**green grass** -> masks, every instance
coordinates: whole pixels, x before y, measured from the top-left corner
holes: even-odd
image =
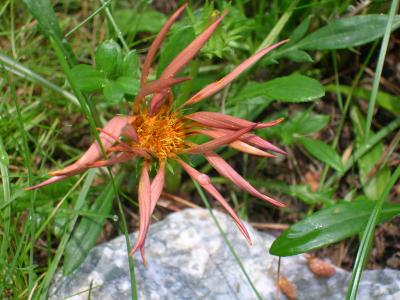
[[[360,241],[359,253],[349,253],[354,262],[353,275],[347,299],[355,299],[362,269],[366,266],[382,205],[389,203],[399,204],[392,189],[398,180],[399,170],[393,167],[398,150],[400,120],[396,91],[391,85],[379,84],[385,69],[391,67],[384,59],[394,51],[390,45],[391,27],[400,27],[400,17],[395,14],[398,1],[372,3],[362,10],[346,11],[351,1],[219,1],[204,5],[192,0],[184,16],[172,29],[157,58],[161,68],[174,57],[182,33],[199,34],[217,11],[229,10],[229,14],[203,50],[183,73],[195,79],[173,89],[178,102],[182,102],[203,86],[227,74],[236,65],[260,49],[282,39],[291,38],[288,44],[276,50],[222,91],[219,98],[210,98],[197,106],[203,111],[220,111],[255,121],[264,121],[285,116],[285,123],[257,133],[288,151],[290,155],[282,159],[255,158],[224,148],[219,153],[256,185],[288,203],[290,208],[282,210],[271,208],[229,184],[225,179],[215,175],[204,159],[193,157],[191,163],[204,173],[210,173],[216,183],[223,184],[222,193],[244,220],[262,222],[285,222],[310,218],[315,212],[333,208],[345,201],[372,201],[376,204]],[[114,226],[114,235],[125,234],[128,252],[132,249],[127,234],[136,229],[125,216],[137,213],[137,187],[139,163],[133,162],[105,171],[92,171],[34,192],[28,192],[23,189],[44,179],[49,171],[65,166],[77,159],[91,142],[99,138],[97,129],[114,115],[130,113],[133,95],[126,91],[116,100],[101,89],[82,92],[82,78],[77,78],[74,68],[77,64],[95,65],[96,49],[106,40],[112,39],[118,44],[123,58],[134,49],[139,56],[144,55],[166,17],[163,12],[157,12],[144,1],[87,1],[87,7],[74,0],[53,1],[41,0],[7,1],[0,4],[0,87],[2,99],[0,103],[0,170],[1,174],[0,223],[0,299],[45,299],[55,273],[62,268],[68,242],[82,219],[95,214],[91,209],[102,190],[102,182],[110,180],[113,191],[113,207],[119,219],[113,218],[113,210],[95,215]],[[181,171],[177,166],[172,165],[174,176],[169,176],[166,190],[173,193],[190,195],[200,206],[206,198]],[[261,298],[229,241],[223,237],[257,297]],[[306,179],[308,170],[318,174],[318,190],[312,191]],[[133,300],[137,295],[133,260],[129,259]],[[128,171],[119,185],[114,178],[118,170]],[[376,66],[372,85],[367,70]],[[387,149],[388,156],[382,161],[377,153]],[[304,240],[289,241],[302,248]],[[157,216],[164,216],[169,212],[160,208]],[[337,17],[354,14],[358,15],[346,19]],[[137,82],[137,74],[132,74],[132,80]],[[207,202],[206,207],[220,207]],[[320,155],[321,151],[327,151],[330,155]],[[326,86],[325,93],[319,81]],[[117,81],[116,77],[105,80]]]

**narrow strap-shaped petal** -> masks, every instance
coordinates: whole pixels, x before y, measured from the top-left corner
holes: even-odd
[[[100,159],[102,155],[101,150],[97,142],[94,142],[78,161],[60,170],[49,173],[54,177],[49,179],[44,182],[39,184],[32,187],[28,187],[27,190],[37,189],[43,186],[57,182],[71,176],[75,175],[84,171],[89,168],[86,166],[95,162]],[[109,121],[104,128],[105,131],[115,136],[119,137],[123,129],[129,122],[130,118],[126,116],[116,116]],[[115,142],[107,133],[101,132],[99,135],[100,140],[104,149],[104,150],[108,150]]]
[[[70,176],[66,176],[63,175],[59,176],[54,176],[45,181],[33,186],[23,188],[26,190],[33,190],[38,189],[47,185],[49,185],[56,182],[63,180]]]
[[[214,94],[223,88],[235,79],[243,72],[250,67],[265,55],[272,50],[285,43],[289,40],[284,40],[282,41],[263,49],[250,57],[244,61],[233,70],[227,75],[219,80],[208,85],[201,90],[184,103],[183,106],[184,106],[196,103]]]
[[[215,149],[219,147],[224,145],[229,144],[237,140],[241,136],[246,133],[252,130],[258,124],[255,124],[248,127],[242,129],[232,134],[226,134],[222,136],[210,141],[194,147],[186,151],[188,153],[193,154],[204,153]]]
[[[197,37],[184,49],[176,56],[173,60],[164,70],[160,77],[163,78],[173,77],[189,62],[193,59],[193,58],[208,40],[216,29],[226,14],[225,11],[218,19]]]
[[[91,164],[87,165],[88,168],[98,168],[102,167],[111,166],[115,164],[124,162],[130,160],[137,155],[133,153],[121,153],[107,160],[103,160],[97,161]]]
[[[186,7],[187,7],[188,3],[185,3],[179,7],[170,17],[159,32],[150,47],[147,54],[143,67],[141,78],[141,87],[143,87],[146,81],[146,79],[149,73],[150,68],[156,54],[156,53],[165,37],[170,28]]]
[[[165,176],[165,161],[161,161],[159,169],[156,175],[151,183],[151,199],[150,210],[150,214],[151,216],[153,212],[157,202],[160,197],[161,194],[164,186]]]
[[[179,158],[175,159],[189,175],[194,180],[198,183],[215,199],[219,202],[230,215],[250,245],[252,244],[250,236],[247,230],[235,212],[228,203],[218,191],[212,184],[210,178],[205,174],[201,173],[195,169],[190,166]]]
[[[237,150],[253,155],[264,157],[272,158],[277,157],[274,155],[269,153],[248,144],[239,140],[237,140],[229,144],[229,146]],[[193,130],[194,133],[197,133],[209,136],[213,138],[218,138],[224,135],[224,133],[214,130],[210,130],[196,129],[198,130]]]
[[[257,123],[246,120],[236,117],[216,112],[197,112],[192,114],[186,115],[185,118],[196,122],[202,125],[209,127],[228,129],[235,130],[250,126],[255,125],[255,129],[271,127],[283,121],[285,119],[281,118],[269,122],[263,123]]]
[[[150,180],[148,172],[148,164],[145,160],[142,170],[139,182],[138,192],[139,208],[139,219],[140,217],[139,226],[139,232],[137,240],[135,245],[129,254],[132,255],[140,248],[144,245],[144,244],[148,229],[148,226],[150,222],[150,209],[151,195]],[[146,261],[144,254],[145,253],[141,251],[143,261]]]
[[[288,153],[278,147],[269,142],[262,138],[256,135],[251,133],[247,133],[247,134],[242,135],[239,139],[244,142],[260,148],[266,150],[271,151],[285,155]],[[222,132],[227,132],[226,130],[222,130]]]
[[[218,173],[230,180],[237,186],[242,189],[246,191],[250,194],[256,197],[269,202],[274,205],[281,207],[285,207],[286,205],[282,203],[263,194],[257,190],[247,181],[241,176],[221,157],[214,153],[210,152],[205,154],[204,156]]]

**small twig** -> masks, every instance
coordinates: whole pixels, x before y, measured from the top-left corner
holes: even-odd
[[[250,223],[254,228],[259,229],[263,229],[280,230],[284,230],[288,228],[289,228],[289,226],[288,224],[284,224],[268,223]]]

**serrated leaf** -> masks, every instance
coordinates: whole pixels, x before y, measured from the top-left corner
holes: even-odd
[[[100,71],[105,73],[106,77],[111,79],[115,77],[117,74],[118,69],[122,61],[122,55],[120,46],[113,40],[108,40],[100,44],[95,53],[96,68]]]
[[[69,274],[77,268],[86,257],[91,249],[95,244],[103,228],[105,220],[104,216],[110,214],[114,192],[111,182],[105,186],[105,187],[100,195],[96,199],[92,206],[90,207],[89,212],[100,215],[95,217],[89,216],[82,217],[81,221],[74,231],[66,246],[64,254],[64,262],[63,271],[64,275]],[[115,177],[116,185],[121,181],[122,175]]]
[[[296,74],[277,78],[262,84],[261,88],[264,93],[269,97],[278,100],[282,102],[306,102],[310,101],[315,100],[325,95],[324,87],[316,80],[302,75]]]
[[[129,77],[125,76],[120,76],[116,81],[116,83],[120,85],[122,88],[125,94],[134,95],[136,95],[138,92],[140,88],[140,83],[138,78]]]
[[[283,232],[273,243],[269,252],[274,255],[281,256],[289,256],[304,253],[340,241],[357,234],[364,230],[370,216],[374,208],[375,202],[366,200],[361,201],[340,203],[317,212],[299,222]],[[382,212],[378,223],[382,223],[400,214],[400,205],[396,204],[385,203]]]
[[[329,145],[319,140],[316,140],[304,137],[298,139],[308,152],[314,157],[330,166],[339,172],[343,172],[343,164],[340,157],[334,149]]]
[[[351,17],[335,20],[307,36],[297,44],[297,48],[308,50],[324,50],[343,49],[362,45],[375,40],[383,36],[385,31],[388,20],[388,15],[360,15]],[[392,31],[400,26],[400,16],[398,15],[394,18]]]
[[[124,92],[124,87],[119,83],[115,81],[108,81],[110,82],[106,83],[103,89],[103,94],[105,98],[109,104],[116,104],[120,103],[123,99],[125,91]]]
[[[103,86],[107,81],[105,77],[104,73],[100,72],[89,65],[81,64],[77,65],[71,69],[71,73],[75,80],[79,89],[83,92],[92,92],[97,90],[101,90]]]

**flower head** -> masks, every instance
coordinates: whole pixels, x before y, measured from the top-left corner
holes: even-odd
[[[99,137],[103,148],[107,154],[107,158],[103,159],[101,149],[95,141],[79,160],[63,169],[51,172],[51,178],[27,189],[36,189],[82,172],[88,169],[112,165],[136,158],[143,160],[138,189],[139,212],[140,216],[139,235],[131,254],[140,249],[144,259],[144,244],[152,213],[163,190],[167,160],[175,160],[191,178],[199,184],[226,209],[250,244],[251,240],[246,229],[234,211],[214,186],[208,176],[198,171],[183,160],[182,155],[202,155],[216,171],[250,194],[282,208],[284,204],[260,192],[241,176],[221,157],[213,151],[218,148],[226,145],[243,152],[264,157],[275,157],[271,152],[286,154],[282,150],[251,132],[255,129],[266,128],[278,124],[282,119],[266,123],[256,123],[216,112],[197,112],[185,115],[181,108],[172,109],[173,99],[172,86],[191,78],[176,78],[177,73],[189,63],[207,41],[224,17],[225,13],[189,44],[165,69],[158,79],[147,83],[147,77],[156,53],[170,27],[188,4],[184,4],[170,17],[153,42],[146,57],[143,67],[141,81],[141,88],[134,100],[132,116],[115,116],[100,131]],[[219,91],[270,51],[287,41],[282,41],[258,52],[243,62],[226,76],[202,89],[186,101],[181,107],[191,105],[201,101]],[[211,140],[199,145],[193,143],[188,138],[194,135],[207,135]],[[150,167],[156,165],[158,170],[155,177],[151,179],[149,175]],[[146,102],[146,96],[151,96],[150,100]]]

